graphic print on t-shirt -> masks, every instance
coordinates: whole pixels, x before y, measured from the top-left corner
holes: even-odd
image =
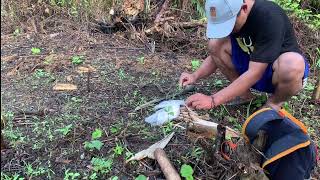
[[[246,53],[250,55],[253,52],[254,48],[252,40],[250,36],[246,37],[242,37],[236,38],[238,44],[241,49]]]

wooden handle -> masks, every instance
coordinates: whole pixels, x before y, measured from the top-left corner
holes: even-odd
[[[180,176],[179,175],[176,170],[167,157],[165,151],[163,149],[159,148],[157,148],[154,153],[155,158],[160,166],[161,169],[167,180],[181,180]]]

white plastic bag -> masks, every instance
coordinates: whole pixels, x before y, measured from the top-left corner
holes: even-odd
[[[159,126],[178,117],[180,113],[180,106],[184,106],[185,104],[183,100],[170,100],[168,101],[164,101],[154,107],[154,110],[158,110],[155,113],[145,119],[145,121],[149,123],[153,126]]]

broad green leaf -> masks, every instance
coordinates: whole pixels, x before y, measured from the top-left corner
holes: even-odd
[[[113,162],[112,159],[107,159],[107,160],[103,158],[94,158],[96,157],[92,158],[91,163],[93,167],[93,170],[97,172],[107,173],[111,170]]]
[[[116,144],[116,147],[114,149],[115,154],[117,155],[121,155],[123,153],[124,149],[121,145]]]
[[[143,175],[139,175],[139,176],[134,179],[137,180],[146,180],[147,178],[147,177]]]
[[[102,130],[98,129],[94,129],[96,130],[92,133],[92,139],[97,139],[101,137],[102,135]]]
[[[183,164],[180,171],[181,176],[186,178],[188,180],[193,180],[193,175],[192,177],[193,173],[193,170],[191,166],[186,164]]]
[[[35,55],[40,54],[41,50],[42,49],[38,48],[32,47],[31,51],[33,55]]]
[[[193,71],[197,70],[200,66],[200,60],[194,59],[191,61],[192,71]]]
[[[118,176],[114,176],[110,179],[113,180],[118,180],[120,178]]]
[[[72,63],[76,65],[82,64],[84,60],[83,61],[83,56],[73,56],[71,59]]]
[[[84,144],[84,148],[92,150],[94,149],[101,150],[101,148],[103,145],[103,143],[99,140],[93,140],[89,142],[86,141]]]
[[[73,124],[70,124],[64,127],[65,128],[58,129],[55,131],[63,133],[64,137],[65,136],[71,131],[72,125]]]

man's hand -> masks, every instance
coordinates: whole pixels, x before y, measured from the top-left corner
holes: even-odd
[[[205,95],[200,93],[198,93],[189,97],[186,101],[186,105],[189,107],[196,109],[203,109],[207,110],[211,109],[215,107],[214,98],[210,96]]]
[[[182,73],[180,77],[179,84],[179,85],[183,87],[190,84],[194,84],[197,80],[196,76],[193,74],[186,73]]]

